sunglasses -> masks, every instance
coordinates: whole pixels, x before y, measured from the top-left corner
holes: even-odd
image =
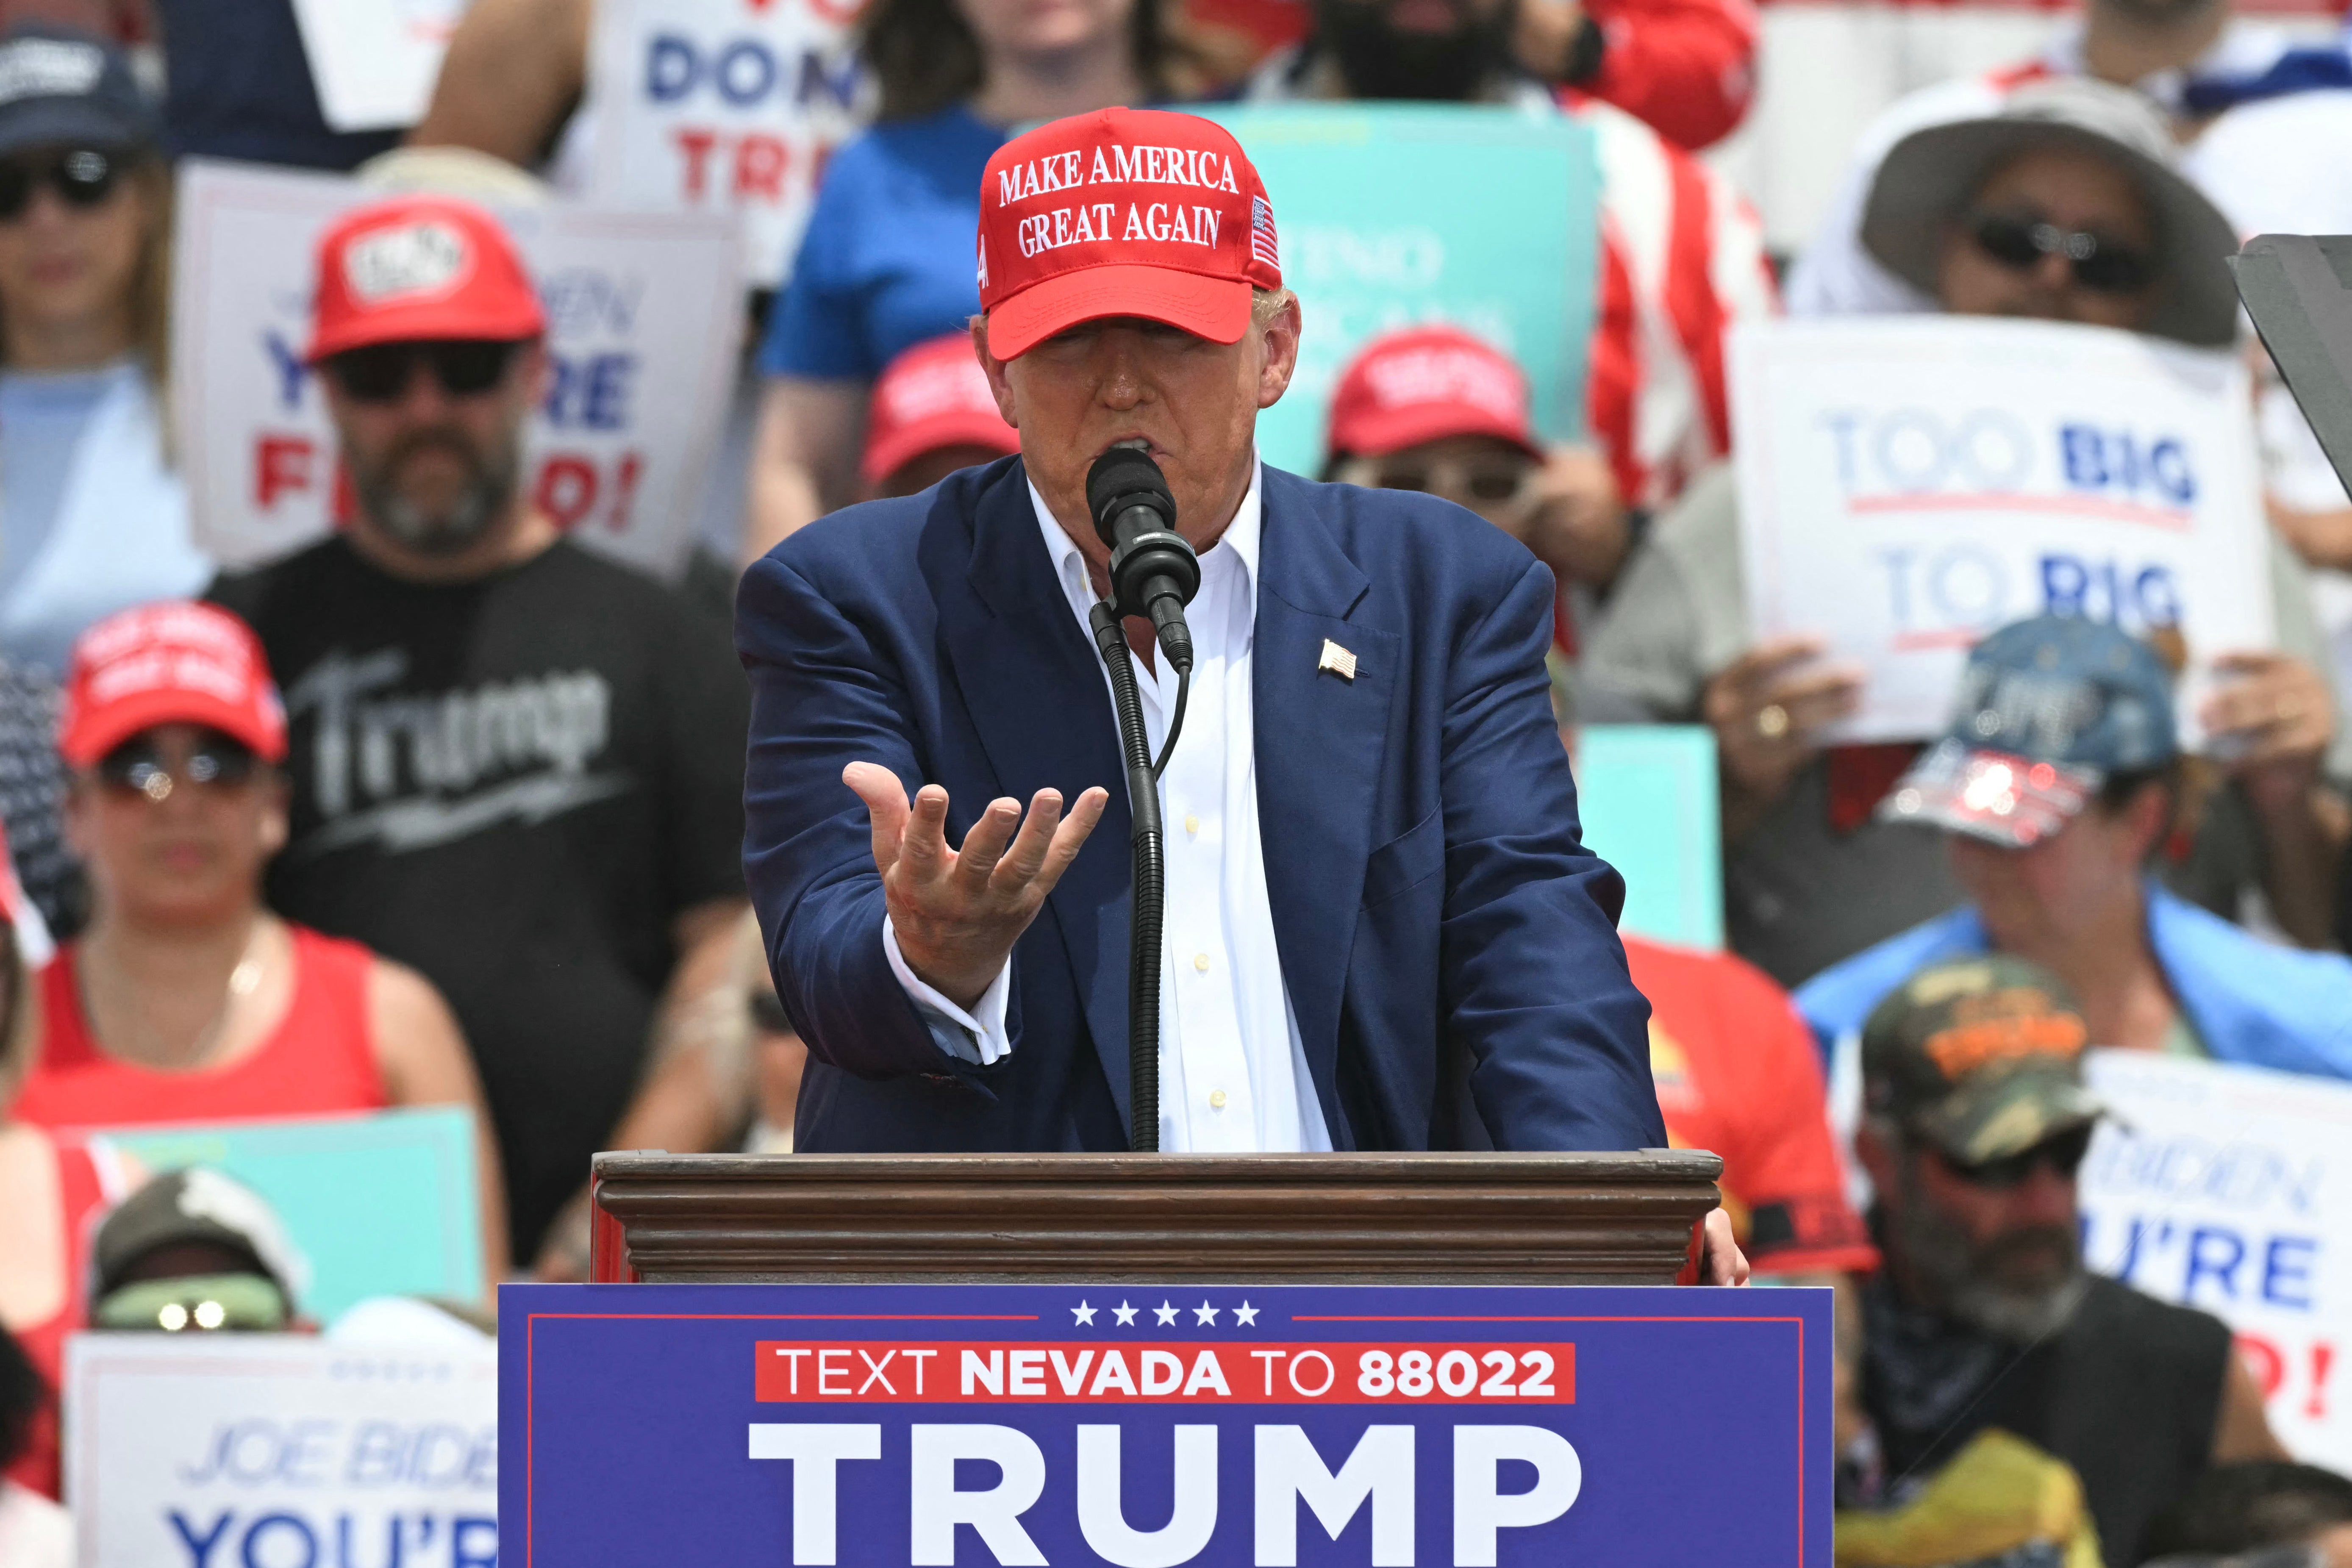
[[[1395,458],[1368,462],[1360,471],[1362,477],[1352,480],[1370,488],[1429,493],[1471,504],[1493,506],[1519,500],[1528,489],[1536,470],[1531,464],[1493,459],[1467,460]]]
[[[68,206],[80,210],[95,209],[113,195],[124,165],[116,156],[94,149],[73,149],[44,157],[14,158],[0,162],[0,222],[16,221],[26,213],[37,190],[45,184]]]
[[[2037,216],[2024,214],[1977,213],[1968,220],[1968,233],[1982,254],[2011,269],[2022,271],[2036,268],[2046,255],[2062,255],[2068,260],[2075,285],[2093,292],[2124,295],[2141,293],[2157,279],[2155,260],[2146,252],[2083,230],[2068,231]]]
[[[2046,1164],[2060,1180],[2073,1181],[2087,1154],[2094,1136],[2094,1127],[2088,1124],[2046,1140],[2013,1155],[1973,1164],[1964,1164],[1945,1155],[1945,1163],[1958,1178],[1971,1185],[1989,1191],[2010,1191],[2027,1181],[2037,1168]]]
[[[214,734],[201,741],[176,763],[151,741],[139,737],[106,755],[96,764],[97,778],[110,790],[123,796],[139,795],[159,804],[170,796],[177,784],[231,790],[250,782],[260,766],[253,751],[225,735]]]
[[[282,1331],[290,1316],[285,1296],[271,1280],[256,1275],[233,1274],[167,1279],[130,1284],[111,1292],[92,1308],[93,1327],[111,1331]]]
[[[420,363],[428,370],[444,394],[451,398],[478,397],[496,388],[504,380],[519,342],[451,340],[388,342],[354,349],[330,357],[324,363],[349,398],[361,403],[383,404],[398,400],[407,390]]]

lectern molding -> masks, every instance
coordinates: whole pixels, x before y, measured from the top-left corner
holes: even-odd
[[[1128,1276],[1164,1280],[1483,1285],[1642,1285],[1671,1283],[1688,1258],[1694,1226],[1717,1202],[1720,1159],[1696,1150],[1617,1153],[1476,1153],[1209,1156],[1059,1155],[686,1155],[606,1152],[595,1158],[596,1279],[650,1282],[1045,1282]]]

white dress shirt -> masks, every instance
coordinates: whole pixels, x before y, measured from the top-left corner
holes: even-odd
[[[1196,657],[1183,729],[1160,784],[1166,835],[1166,889],[1161,984],[1160,1147],[1168,1152],[1327,1152],[1331,1145],[1283,979],[1266,881],[1255,786],[1252,672],[1261,520],[1260,479],[1256,468],[1231,526],[1201,560],[1202,585],[1187,611]],[[968,1012],[916,977],[905,962],[886,914],[883,938],[888,963],[945,1050],[973,1063],[993,1063],[1012,1049],[1005,1029],[1011,963]],[[1089,649],[1095,646],[1089,615],[1095,597],[1083,556],[1032,485],[1033,510],[1058,579]],[[1135,665],[1147,732],[1155,757],[1164,742],[1179,682],[1162,656]]]

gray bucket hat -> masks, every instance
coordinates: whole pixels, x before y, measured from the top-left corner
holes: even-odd
[[[2238,236],[2217,207],[2175,170],[2176,149],[2158,110],[2139,93],[2098,81],[2072,78],[2032,83],[2013,91],[1994,116],[1927,127],[1898,142],[1880,164],[1864,205],[1860,239],[1870,255],[1899,277],[1931,295],[1936,289],[1944,229],[1997,167],[2020,153],[2050,146],[2076,148],[2113,161],[2128,174],[2152,213],[2161,266],[2154,308],[2144,329],[2151,334],[2201,347],[2227,347],[2238,335],[2238,299],[2224,258],[2237,252]]]

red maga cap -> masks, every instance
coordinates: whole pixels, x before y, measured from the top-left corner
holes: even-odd
[[[437,340],[518,342],[541,336],[546,328],[541,306],[518,253],[498,221],[480,207],[441,196],[410,196],[368,205],[347,214],[327,230],[319,246],[310,362],[377,343]]]
[[[1237,342],[1247,330],[1253,289],[1279,289],[1281,279],[1274,216],[1260,178],[1231,132],[1213,121],[1181,113],[1115,108],[1050,122],[1004,144],[991,159],[982,179],[978,279],[991,354],[1000,361],[1015,358],[1045,338],[1086,320],[1131,315],[1161,321],[1217,342]]]
[[[261,646],[246,623],[224,610],[199,602],[162,602],[117,612],[89,627],[75,643],[58,718],[58,749],[68,764],[86,768],[143,730],[171,722],[207,726],[235,738],[270,763],[281,761],[287,753],[286,717]]]
[[[950,446],[972,446],[1008,455],[1019,449],[1018,435],[1002,417],[967,333],[958,332],[923,342],[901,353],[885,367],[874,386],[861,473],[868,485],[875,485],[916,458]]]
[[[1409,447],[1457,436],[1487,436],[1507,441],[1538,458],[1543,454],[1531,423],[1529,390],[1526,376],[1507,355],[1465,331],[1445,326],[1388,333],[1365,344],[1340,375],[1330,405],[1328,447],[1331,456],[1382,457]]]

